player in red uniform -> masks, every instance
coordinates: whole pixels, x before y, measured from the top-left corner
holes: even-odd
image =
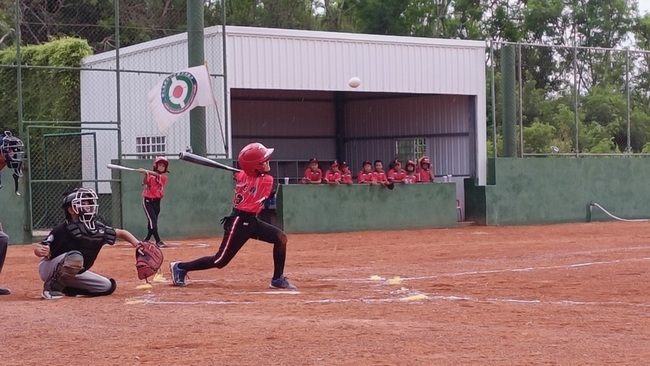
[[[402,168],[401,163],[400,161],[396,159],[392,165],[394,167],[389,170],[387,178],[389,182],[396,183],[405,183],[404,179],[406,178],[406,171]]]
[[[335,160],[330,164],[330,168],[326,171],[324,181],[329,184],[332,185],[337,185],[341,183],[341,173],[339,170],[339,166],[338,162]]]
[[[408,160],[406,164],[406,175],[404,179],[404,183],[408,184],[417,183],[418,181],[418,177],[415,171],[416,167],[415,162],[411,160]]]
[[[155,159],[153,163],[153,170],[151,171],[142,168],[137,170],[144,175],[143,184],[145,187],[143,191],[143,206],[148,222],[147,228],[148,232],[143,241],[149,241],[153,235],[156,241],[156,245],[160,248],[166,247],[165,243],[161,240],[158,231],[158,220],[161,208],[160,204],[165,194],[164,188],[168,180],[168,167],[169,163],[166,157],[160,156]]]
[[[375,185],[377,184],[376,177],[373,171],[372,170],[372,166],[370,162],[371,161],[364,161],[362,164],[362,169],[363,170],[359,171],[357,179],[359,184],[366,184]]]
[[[428,156],[424,156],[419,159],[418,166],[416,169],[416,173],[418,176],[418,182],[428,183],[434,181],[434,175],[432,171],[431,166],[430,160]]]
[[[285,264],[287,237],[285,233],[278,228],[257,218],[264,206],[264,202],[272,194],[273,178],[269,173],[270,169],[269,161],[274,149],[266,147],[260,143],[251,143],[242,149],[238,157],[238,162],[242,171],[235,173],[234,177],[236,182],[232,213],[220,221],[224,227],[224,235],[220,246],[215,256],[206,256],[187,262],[174,261],[170,263],[173,285],[178,286],[185,286],[185,278],[188,272],[213,268],[224,268],[234,258],[237,253],[250,238],[273,244],[273,253],[274,271],[269,287],[276,289],[297,289],[283,274]]]
[[[374,163],[374,168],[375,168],[373,173],[375,177],[377,184],[386,186],[390,183],[389,182],[383,168],[383,162],[380,160],[375,160]]]
[[[353,185],[353,180],[351,170],[350,172],[349,166],[346,162],[342,162],[340,166],[341,170],[341,184]]]
[[[301,183],[306,184],[321,184],[323,176],[322,172],[318,165],[318,160],[315,158],[311,158],[309,162],[309,167],[304,171],[304,176],[301,181]]]

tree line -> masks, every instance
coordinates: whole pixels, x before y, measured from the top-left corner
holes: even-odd
[[[228,25],[331,31],[405,36],[529,43],[556,47],[521,47],[518,51],[522,87],[516,91],[523,104],[521,111],[525,153],[546,152],[551,144],[563,152],[650,152],[650,87],[649,68],[650,54],[641,51],[650,48],[650,15],[639,13],[636,0],[221,0],[203,0],[205,26],[221,25],[223,17]],[[87,0],[0,0],[0,34],[0,49],[12,46],[15,41],[16,3],[19,9],[21,37],[24,45],[42,44],[56,38],[67,36],[85,39],[95,53],[115,49],[115,1]],[[120,43],[123,47],[183,32],[186,28],[186,0],[119,0]],[[492,105],[488,105],[488,121],[495,120],[500,126],[502,103],[499,90],[500,58],[497,48],[491,55],[487,52],[488,71],[494,64],[497,95],[496,115],[492,116]],[[584,47],[604,49],[599,52]]]

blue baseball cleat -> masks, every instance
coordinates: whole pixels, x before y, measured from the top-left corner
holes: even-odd
[[[181,261],[170,262],[170,268],[172,276],[172,281],[174,286],[182,287],[186,286],[185,280],[186,274],[187,276],[187,271],[179,268],[178,265]]]
[[[298,288],[289,282],[287,277],[283,276],[280,277],[276,279],[272,279],[269,287],[273,289],[275,289],[298,290],[296,289]]]

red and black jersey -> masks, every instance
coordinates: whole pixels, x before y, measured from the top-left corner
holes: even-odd
[[[375,172],[370,172],[360,171],[358,174],[358,183],[371,183],[376,181],[376,177],[374,173]]]
[[[384,171],[383,170],[379,171],[375,170],[373,173],[376,181],[380,183],[387,183],[388,181],[387,177]]]
[[[308,180],[313,182],[317,182],[321,180],[322,180],[322,172],[320,168],[315,169],[317,170],[312,170],[311,168],[307,168],[304,173],[304,177]]]
[[[395,180],[400,182],[404,180],[406,176],[406,171],[402,169],[398,171],[394,169],[390,169],[388,175],[388,180],[391,181],[395,181]]]
[[[416,173],[418,176],[418,182],[433,182],[434,180],[433,173],[428,169],[426,170],[419,167],[416,168]]]
[[[338,182],[342,181],[341,180],[341,172],[339,171],[333,172],[332,170],[328,170],[326,173],[325,177],[325,181],[329,183]]]
[[[418,181],[418,177],[415,173],[411,175],[409,175],[408,172],[404,178],[404,183],[417,183]]]
[[[164,189],[168,179],[167,175],[162,174],[158,176],[152,174],[148,174],[146,179],[145,188],[143,192],[143,197],[147,198],[158,199],[163,198],[165,194]]]
[[[354,183],[353,182],[352,174],[350,172],[346,173],[341,172],[340,182],[344,184]]]
[[[233,201],[233,207],[238,210],[257,214],[263,209],[265,200],[271,195],[273,186],[273,177],[268,174],[263,174],[259,176],[249,176],[243,171],[242,171],[235,174],[236,185],[235,189],[235,193]]]

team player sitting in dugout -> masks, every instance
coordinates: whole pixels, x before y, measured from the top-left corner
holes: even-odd
[[[400,161],[396,159],[392,164],[393,167],[389,170],[387,178],[389,182],[396,183],[405,183],[406,173],[406,171],[402,168],[401,163]]]
[[[353,179],[351,171],[348,164],[346,162],[342,162],[340,166],[341,172],[341,184],[353,185]]]
[[[387,186],[389,183],[385,172],[383,168],[383,162],[380,160],[375,160],[374,165],[375,169],[374,170],[374,174],[376,182],[380,185]]]
[[[337,185],[341,183],[341,173],[339,170],[339,165],[338,163],[335,159],[331,164],[330,162],[330,167],[326,172],[324,181],[329,184],[332,185]]]
[[[362,184],[377,185],[376,177],[372,169],[372,165],[370,161],[364,161],[362,164],[362,169],[363,170],[359,171],[357,179],[359,184]]]
[[[318,164],[318,160],[315,158],[311,158],[309,161],[309,165],[307,169],[306,169],[304,173],[304,177],[301,179],[301,183],[306,184],[321,184],[323,176]]]
[[[418,182],[427,183],[434,181],[434,176],[433,172],[431,168],[431,164],[430,160],[428,156],[422,156],[419,160],[416,169],[416,174],[418,177]]]
[[[406,164],[406,174],[404,179],[404,183],[410,184],[419,182],[418,181],[418,177],[415,171],[416,167],[415,162],[411,160],[408,160]]]

